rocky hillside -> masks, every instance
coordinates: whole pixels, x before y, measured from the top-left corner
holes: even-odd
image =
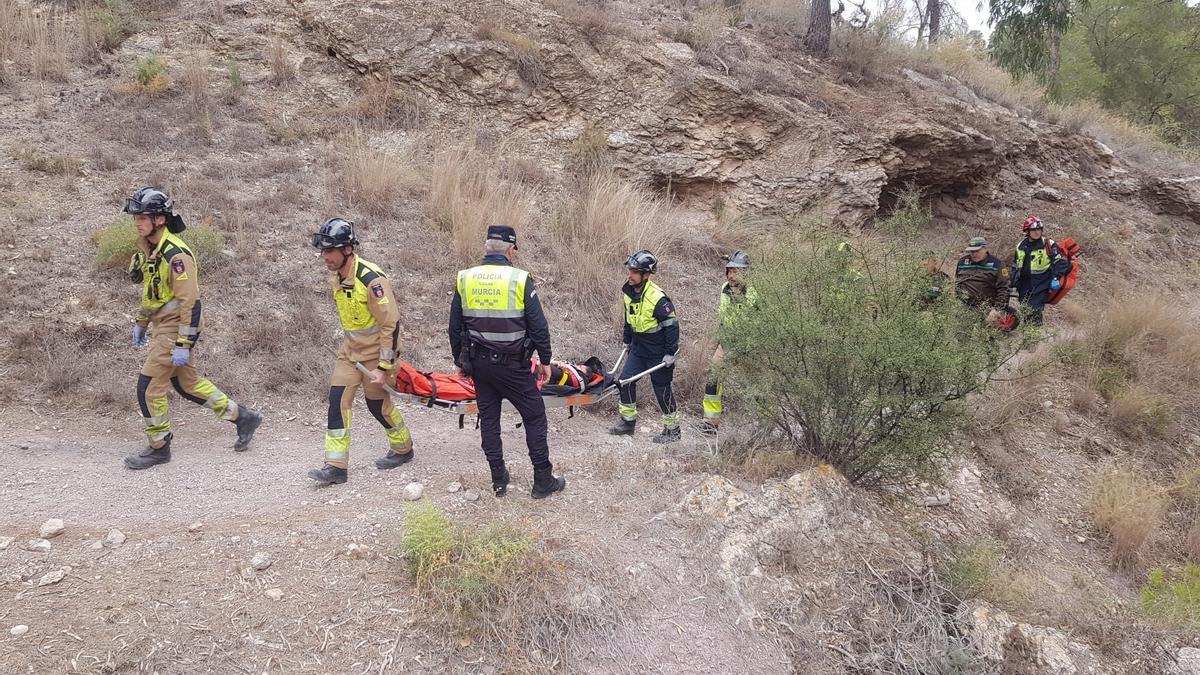
[[[202,0],[89,3],[78,12],[59,3],[0,0],[0,241],[6,256],[0,305],[0,422],[12,476],[0,498],[0,661],[16,672],[611,672],[1200,673],[1196,626],[1147,614],[1138,597],[1151,567],[1177,568],[1198,553],[1177,542],[1194,512],[1176,489],[1155,489],[1160,512],[1134,566],[1113,564],[1119,540],[1095,515],[1094,484],[1114,471],[1137,472],[1154,485],[1174,485],[1200,452],[1195,419],[1176,406],[1162,433],[1134,433],[1103,378],[1113,344],[1097,337],[1116,323],[1160,332],[1123,343],[1128,388],[1156,400],[1174,385],[1190,399],[1192,361],[1175,351],[1171,376],[1136,359],[1183,342],[1197,315],[1192,255],[1200,221],[1200,182],[1186,163],[1074,132],[1077,126],[993,95],[926,55],[841,53],[828,62],[800,55],[795,30],[765,1],[733,16],[696,2],[486,0],[474,3]],[[981,404],[942,479],[882,492],[854,488],[828,467],[730,435],[730,453],[713,456],[693,428],[676,451],[604,435],[609,409],[551,419],[555,461],[571,483],[562,500],[491,499],[474,431],[437,412],[405,406],[420,458],[399,478],[369,468],[383,435],[360,413],[350,483],[328,491],[310,487],[303,472],[318,463],[335,318],[306,236],[324,218],[338,213],[359,222],[367,256],[392,273],[405,310],[405,358],[428,369],[448,367],[444,335],[450,280],[488,220],[508,220],[522,230],[522,260],[543,287],[559,354],[614,355],[621,253],[647,240],[662,246],[663,280],[686,319],[679,387],[695,420],[720,272],[717,253],[765,242],[801,220],[861,235],[907,191],[918,190],[934,216],[921,242],[948,263],[967,237],[981,232],[1007,251],[1030,212],[1085,245],[1083,285],[1050,318],[1052,338]],[[147,182],[169,188],[204,247],[205,370],[222,387],[268,416],[252,453],[230,454],[224,425],[176,401],[178,460],[146,475],[124,471],[119,459],[141,443],[132,389],[141,354],[126,344],[136,295],[120,268],[102,260],[123,194]],[[412,483],[466,533],[501,524],[530,534],[534,552],[504,574],[518,580],[469,613],[406,571],[404,487]],[[1113,299],[1161,313],[1116,315]],[[521,433],[505,433],[519,463]],[[1062,360],[1086,347],[1097,360]],[[588,198],[616,194],[605,211]]]

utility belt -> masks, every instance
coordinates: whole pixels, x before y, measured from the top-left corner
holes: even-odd
[[[522,341],[519,352],[514,353],[498,351],[492,348],[474,341],[464,334],[468,362],[488,362],[494,365],[509,364],[525,364],[529,362],[535,350],[531,340],[527,338]]]

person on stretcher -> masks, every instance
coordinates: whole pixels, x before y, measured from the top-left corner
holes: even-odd
[[[395,380],[393,386],[396,391],[421,397],[449,401],[475,400],[475,386],[472,378],[454,373],[428,373],[420,371],[407,362],[397,359],[395,363]],[[593,357],[581,364],[572,364],[556,360],[551,362],[551,376],[545,383],[539,383],[543,396],[555,396],[575,394],[605,386],[608,380],[604,366],[598,358]],[[536,356],[531,365],[537,366]]]

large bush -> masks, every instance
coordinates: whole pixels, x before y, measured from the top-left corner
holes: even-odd
[[[811,237],[800,236],[761,253],[749,281],[758,294],[754,306],[742,305],[721,329],[720,342],[727,352],[728,387],[747,401],[752,412],[780,429],[798,452],[807,452],[836,466],[852,483],[867,484],[893,483],[930,469],[945,452],[947,436],[963,418],[964,398],[984,387],[990,376],[1021,347],[1021,337],[1000,335],[980,313],[960,305],[948,287],[939,295],[929,291],[938,281],[927,276],[920,256],[901,243],[889,247],[858,242],[847,246],[819,234]]]

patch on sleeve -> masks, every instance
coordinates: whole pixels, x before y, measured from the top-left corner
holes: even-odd
[[[1009,269],[1007,267],[1003,267],[1000,269],[1000,273],[1003,278],[1008,279],[1010,275]]]
[[[379,298],[383,298],[385,294],[382,284],[375,284],[370,287],[371,292],[374,297]]]
[[[662,306],[663,313],[667,316],[669,316],[675,313],[675,311],[671,302],[665,302]]]
[[[181,258],[177,258],[171,261],[171,265],[172,271],[176,274],[183,274],[185,270],[185,266],[183,261]]]

